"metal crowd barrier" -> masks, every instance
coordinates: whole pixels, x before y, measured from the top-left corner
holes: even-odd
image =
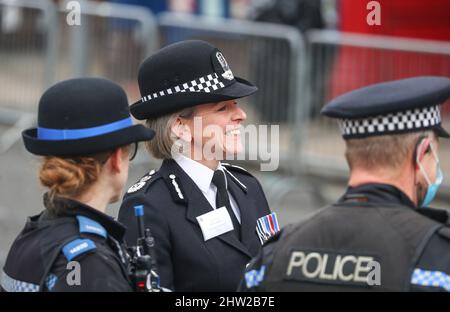
[[[47,69],[52,68],[54,47],[52,21],[54,17],[51,9],[52,5],[51,1],[0,0],[0,69],[0,126],[0,153],[10,148],[20,137],[21,130],[35,123],[36,102],[43,90],[53,80],[52,72]]]
[[[79,0],[81,17],[81,25],[69,25],[67,21],[67,1],[56,4],[50,0],[0,0],[1,18],[0,41],[0,62],[2,70],[0,74],[0,153],[9,149],[20,137],[20,131],[36,123],[37,101],[44,90],[50,85],[60,80],[82,76],[95,76],[106,77],[119,83],[126,89],[131,101],[140,97],[136,81],[138,67],[141,61],[157,47],[158,40],[156,19],[150,11],[137,6]]]
[[[225,54],[235,74],[247,78],[260,88],[254,96],[242,100],[252,124],[280,125],[280,167],[291,173],[305,173],[342,179],[347,175],[347,167],[343,158],[344,145],[335,122],[319,116],[319,111],[328,100],[352,89],[377,82],[418,75],[437,75],[450,76],[450,43],[342,33],[331,31],[310,31],[303,37],[295,27],[238,20],[223,19],[165,13],[155,18],[151,12],[141,7],[80,0],[81,12],[81,26],[68,26],[66,1],[57,6],[51,0],[0,0],[1,15],[0,46],[0,62],[2,69],[0,76],[0,123],[6,130],[0,133],[0,152],[10,147],[20,136],[20,130],[33,123],[39,96],[50,83],[71,77],[89,75],[109,78],[121,84],[126,90],[131,102],[140,98],[136,81],[138,64],[160,46],[184,39],[204,39],[219,47]],[[442,161],[444,171],[450,173],[450,149],[444,146]],[[23,18],[13,23],[10,18],[21,9]],[[448,117],[450,108],[443,114]],[[256,155],[249,155],[252,160]]]
[[[101,76],[116,81],[124,87],[136,88],[137,69],[141,61],[156,49],[158,40],[156,19],[151,11],[143,7],[105,2],[95,2],[84,0],[79,0],[81,11],[80,26],[67,24],[66,19],[68,12],[66,5],[67,1],[61,4],[58,9],[58,23],[61,39],[59,49],[60,55],[57,67],[57,80],[80,76]],[[131,90],[130,95],[134,95],[135,90]]]

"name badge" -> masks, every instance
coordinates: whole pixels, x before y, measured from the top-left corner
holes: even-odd
[[[220,235],[228,232],[234,230],[233,224],[229,214],[226,207],[222,207],[209,212],[204,214],[197,217],[198,222],[202,231],[205,241]]]

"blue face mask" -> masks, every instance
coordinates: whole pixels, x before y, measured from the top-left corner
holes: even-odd
[[[434,183],[432,183],[418,159],[417,160],[418,165],[424,176],[428,184],[428,186],[426,194],[421,204],[419,205],[422,207],[427,207],[434,199],[441,184],[442,184],[443,178],[443,174],[441,168],[440,169],[439,159],[434,149],[433,148],[431,143],[430,142],[430,147],[434,157],[436,161],[436,179]]]

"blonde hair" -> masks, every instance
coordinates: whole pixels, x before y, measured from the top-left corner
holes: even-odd
[[[160,159],[172,159],[172,147],[176,139],[177,139],[175,135],[172,131],[172,125],[178,117],[190,118],[194,115],[195,109],[192,107],[173,113],[164,115],[156,118],[146,120],[146,126],[154,130],[155,131],[155,135],[153,139],[144,143],[147,149],[155,158]]]
[[[413,153],[417,142],[420,137],[432,134],[431,130],[426,132],[410,133],[391,135],[387,135],[375,136],[362,139],[354,139],[346,140],[346,150],[345,155],[350,168],[351,169],[356,167],[367,170],[372,170],[380,168],[395,170],[399,169],[407,157]]]

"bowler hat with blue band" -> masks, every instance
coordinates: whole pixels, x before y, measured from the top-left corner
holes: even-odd
[[[215,47],[205,41],[195,40],[186,40],[166,46],[145,60],[139,68],[138,81],[141,95],[141,99],[131,105],[131,112],[134,117],[141,120],[160,116],[186,108],[201,104],[212,103],[240,98],[250,95],[257,91],[257,87],[244,79],[234,76],[223,54]]]
[[[39,103],[38,116],[38,127],[23,131],[22,136],[26,149],[33,154],[45,156],[82,156],[106,151],[135,142],[151,140],[154,135],[154,131],[141,125],[134,125],[131,118],[126,94],[122,88],[109,80],[98,78],[78,78],[60,82],[49,88],[42,96]]]
[[[398,80],[375,84],[346,93],[334,99],[322,109],[321,114],[329,117],[338,119],[342,134],[345,139],[365,138],[371,136],[432,130],[440,137],[450,138],[449,133],[442,127],[440,107],[450,98],[450,79],[446,77],[424,76]]]

